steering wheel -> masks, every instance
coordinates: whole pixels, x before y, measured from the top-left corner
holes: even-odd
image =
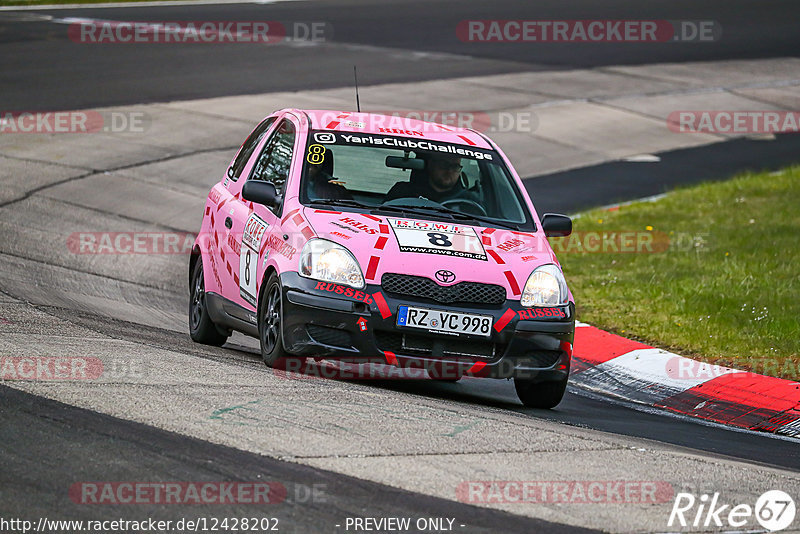
[[[476,202],[469,199],[459,199],[457,198],[444,201],[440,203],[442,206],[447,207],[452,204],[461,204],[472,207],[477,208],[479,215],[488,216],[486,211],[483,206],[482,206]]]

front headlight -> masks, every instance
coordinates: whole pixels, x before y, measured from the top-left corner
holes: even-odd
[[[526,307],[539,306],[556,306],[564,304],[568,301],[568,288],[564,277],[560,269],[555,264],[547,264],[539,267],[534,270],[529,277],[525,285],[521,298],[521,305]]]
[[[323,239],[312,239],[305,244],[300,255],[299,274],[305,277],[327,282],[333,282],[361,289],[365,288],[365,282],[359,265],[350,251],[337,243]]]

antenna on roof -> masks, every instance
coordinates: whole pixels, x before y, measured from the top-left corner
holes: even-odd
[[[357,72],[356,65],[354,65],[354,72],[355,88],[357,111],[360,112],[360,106],[358,90]]]

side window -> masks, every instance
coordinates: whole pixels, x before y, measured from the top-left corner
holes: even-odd
[[[279,195],[282,195],[289,172],[292,159],[295,136],[295,127],[289,120],[285,120],[280,123],[273,136],[266,145],[254,166],[250,179],[268,181],[272,182],[275,186]]]
[[[228,176],[236,181],[249,160],[252,154],[276,118],[274,117],[269,117],[256,127],[243,144],[236,158],[228,171]]]

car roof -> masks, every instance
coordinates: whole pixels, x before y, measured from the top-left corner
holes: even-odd
[[[310,129],[367,134],[387,135],[436,141],[488,149],[494,148],[484,136],[474,130],[421,120],[411,117],[422,116],[426,113],[441,117],[445,112],[399,111],[392,115],[373,113],[332,110],[319,110],[287,109],[283,111],[307,115],[310,121]]]

